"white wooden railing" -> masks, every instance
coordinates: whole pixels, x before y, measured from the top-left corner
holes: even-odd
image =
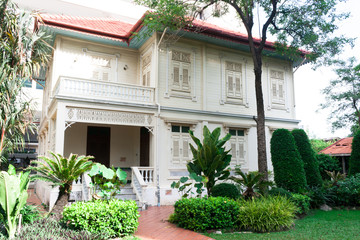
[[[145,204],[145,202],[143,196],[143,191],[146,186],[154,184],[154,169],[150,167],[131,167],[132,171],[131,178],[131,184],[136,195],[141,205]]]
[[[154,88],[149,87],[125,84],[106,82],[91,80],[76,78],[68,77],[64,77],[60,76],[56,84],[53,92],[53,96],[59,95],[62,96],[77,97],[102,100],[106,100],[126,102],[131,102],[145,104],[154,104]]]

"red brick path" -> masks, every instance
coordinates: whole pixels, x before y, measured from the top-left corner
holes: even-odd
[[[34,205],[38,206],[38,209],[42,212],[47,212],[41,204],[41,202],[37,195],[34,193],[34,189],[28,189],[28,195],[27,204]]]
[[[173,206],[163,206],[159,207],[149,207],[148,210],[140,212],[139,225],[138,230],[134,235],[144,240],[154,239],[159,240],[210,240],[211,238],[202,235],[198,233],[180,228],[175,225],[168,222],[167,220],[169,216],[174,210]]]

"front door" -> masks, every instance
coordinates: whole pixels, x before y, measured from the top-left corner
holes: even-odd
[[[144,166],[148,167],[149,165],[149,156],[150,150],[149,152],[150,142],[150,135],[149,131],[145,127],[141,127],[140,132],[140,166]]]
[[[90,155],[95,157],[94,161],[102,164],[108,167],[110,167],[110,128],[108,127],[98,127],[88,126],[87,133],[87,146],[86,155]]]

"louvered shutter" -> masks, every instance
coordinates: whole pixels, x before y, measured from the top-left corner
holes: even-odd
[[[94,70],[92,74],[92,79],[97,80],[101,80],[99,78],[100,74],[98,70]]]
[[[278,83],[279,95],[278,97],[280,101],[284,102],[285,98],[284,83],[283,81],[279,81]]]
[[[173,85],[177,87],[181,86],[180,85],[180,69],[178,64],[174,64],[173,69]]]
[[[179,164],[180,162],[180,140],[179,136],[175,135],[173,135],[172,142],[172,152],[173,164]]]
[[[242,88],[241,83],[241,77],[240,73],[236,73],[235,76],[235,94],[237,97],[241,97],[242,96],[241,91]]]
[[[229,96],[233,96],[234,90],[233,91],[234,87],[234,83],[232,74],[229,72],[227,77],[228,93]]]
[[[189,90],[190,86],[190,65],[185,63],[182,63],[182,66],[181,87],[182,90]]]
[[[102,80],[105,81],[109,81],[109,73],[107,72],[103,72],[102,75]]]
[[[187,136],[183,136],[182,139],[182,144],[183,148],[182,153],[182,158],[183,158],[182,160],[183,164],[186,164],[190,158],[190,156],[189,151],[190,153],[189,144],[189,138]]]
[[[231,153],[232,157],[231,159],[230,166],[232,166],[232,167],[236,165],[237,163],[237,149],[236,138],[234,137],[230,139],[231,149]]]

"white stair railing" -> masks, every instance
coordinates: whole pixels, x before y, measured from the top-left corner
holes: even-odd
[[[131,167],[132,171],[131,180],[131,184],[136,195],[139,201],[140,205],[142,205],[146,204],[143,197],[143,189],[149,185],[154,183],[154,177],[153,179],[154,173],[154,169],[150,167]]]

